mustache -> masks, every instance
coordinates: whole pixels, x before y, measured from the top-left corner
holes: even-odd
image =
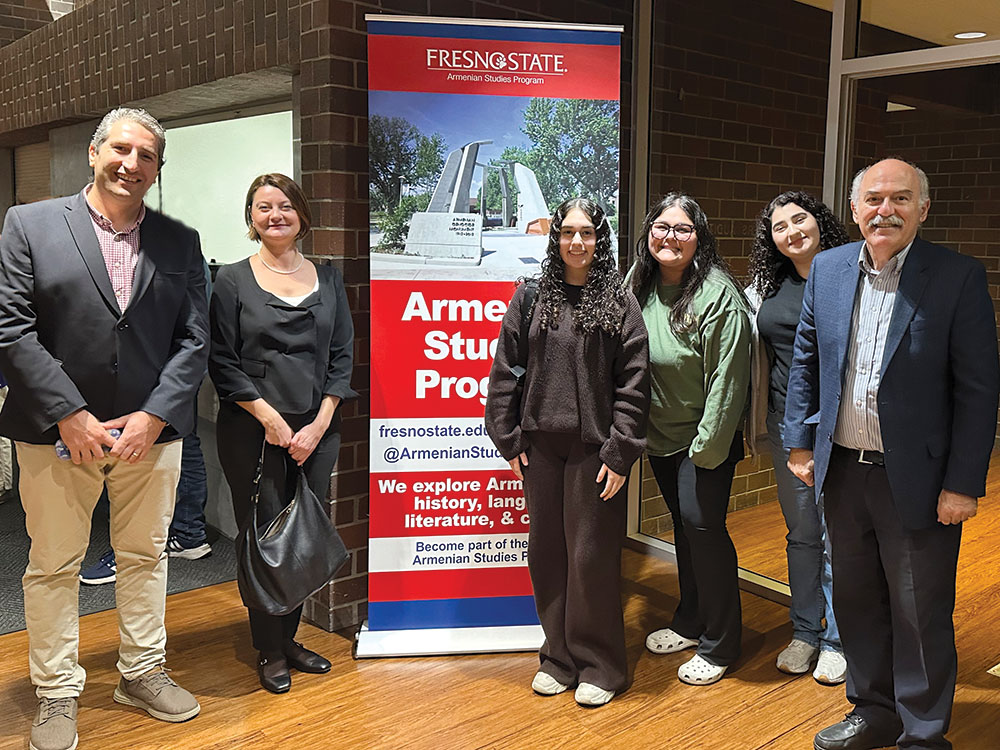
[[[869,228],[888,227],[901,227],[904,225],[904,221],[899,217],[895,215],[885,217],[877,216],[870,220],[867,225]]]

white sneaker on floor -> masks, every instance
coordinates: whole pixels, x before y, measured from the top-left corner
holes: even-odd
[[[728,666],[719,666],[711,663],[697,653],[693,658],[678,668],[678,677],[682,682],[692,685],[709,685],[718,682],[726,672]]]
[[[549,696],[560,694],[568,689],[568,686],[559,682],[550,675],[542,671],[538,671],[534,677],[531,686],[534,691],[540,695]]]
[[[577,686],[574,697],[577,703],[582,706],[593,707],[604,705],[611,701],[616,692],[603,689],[590,683],[582,682]]]
[[[831,650],[824,650],[820,652],[817,664],[813,674],[814,679],[818,682],[825,685],[836,685],[844,683],[846,679],[847,663],[843,653]]]
[[[809,671],[818,653],[819,649],[799,639],[793,639],[786,648],[779,653],[776,662],[777,667],[780,671],[790,674],[803,674]]]
[[[694,647],[698,645],[698,641],[680,635],[670,628],[665,628],[653,632],[648,635],[645,642],[646,648],[653,653],[662,654],[672,653]]]

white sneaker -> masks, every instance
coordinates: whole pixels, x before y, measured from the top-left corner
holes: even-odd
[[[574,697],[577,703],[582,706],[594,707],[604,705],[611,701],[616,692],[606,690],[589,683],[582,682],[577,686]]]
[[[847,663],[843,653],[831,650],[824,650],[820,652],[817,664],[813,674],[814,679],[818,682],[825,685],[836,685],[846,682]]]
[[[678,668],[678,677],[683,683],[694,685],[709,685],[719,681],[726,672],[727,667],[715,665],[705,659],[697,653],[693,658]]]
[[[799,639],[793,639],[777,657],[776,666],[780,671],[790,674],[803,674],[809,671],[818,653],[819,649]]]
[[[653,653],[662,654],[672,653],[687,649],[698,645],[698,641],[684,637],[669,628],[665,628],[653,632],[648,635],[645,642],[646,648]]]
[[[531,686],[534,691],[541,695],[550,696],[559,694],[567,690],[568,686],[559,682],[550,675],[542,671],[538,671],[534,677]]]

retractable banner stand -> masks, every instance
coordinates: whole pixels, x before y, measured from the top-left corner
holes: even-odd
[[[522,486],[486,435],[483,416],[495,340],[517,279],[537,275],[545,255],[551,210],[567,197],[581,195],[600,201],[617,227],[621,28],[370,15],[368,21],[370,195],[371,343],[369,617],[358,636],[356,655],[363,657],[538,649],[542,641],[527,568],[528,515]]]

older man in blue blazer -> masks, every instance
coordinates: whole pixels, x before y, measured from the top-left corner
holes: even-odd
[[[860,171],[852,184],[851,209],[865,240],[818,254],[808,278],[788,386],[784,442],[790,450],[789,469],[825,496],[825,510],[832,550],[835,608],[848,665],[847,695],[854,711],[815,736],[815,750],[864,750],[892,745],[901,748],[951,748],[945,736],[951,716],[957,667],[952,616],[962,523],[976,514],[978,497],[983,495],[995,430],[1000,382],[995,316],[982,263],[916,237],[930,205],[927,176],[913,164],[888,158]]]
[[[0,433],[16,441],[21,495],[31,547],[23,582],[25,615],[29,637],[29,669],[39,702],[28,745],[34,750],[71,750],[77,746],[77,702],[86,677],[78,658],[78,571],[88,545],[91,513],[105,485],[110,499],[111,538],[119,568],[116,593],[121,641],[117,666],[122,675],[113,700],[143,709],[156,718],[174,722],[190,719],[201,710],[198,701],[166,675],[164,618],[167,568],[165,546],[180,468],[181,438],[193,429],[193,400],[207,368],[208,343],[205,283],[198,233],[144,206],[143,198],[155,180],[164,156],[164,130],[143,110],[117,109],[101,120],[88,149],[94,181],[76,195],[12,208],[7,212],[0,242],[0,366],[11,387],[0,416]],[[60,461],[53,446],[61,438],[71,456]]]

